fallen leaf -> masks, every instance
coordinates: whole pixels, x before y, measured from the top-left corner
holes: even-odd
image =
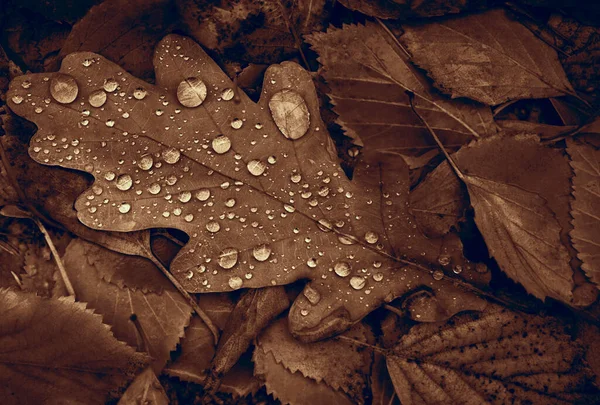
[[[386,19],[396,18],[405,19],[420,17],[432,17],[485,7],[488,0],[452,0],[448,1],[442,0],[339,0],[343,5],[349,9],[359,11],[369,16]]]
[[[156,372],[160,372],[170,357],[170,352],[174,350],[184,334],[184,330],[190,321],[192,309],[187,302],[166,278],[162,278],[161,294],[143,292],[139,289],[122,288],[104,281],[101,275],[107,271],[101,269],[105,266],[110,266],[113,261],[125,266],[136,265],[137,258],[118,254],[76,239],[69,245],[63,259],[67,272],[75,290],[77,298],[103,316],[104,322],[110,325],[116,337],[134,347],[142,348],[145,344],[149,353],[153,358],[152,366]],[[135,314],[147,341],[143,342],[134,322],[130,320],[131,314]],[[94,260],[98,256],[105,256],[107,260]],[[148,270],[160,273],[157,268],[149,268]]]
[[[556,51],[539,39],[525,27],[509,18],[504,10],[497,9],[482,13],[458,17],[434,23],[402,26],[405,32],[400,39],[407,47],[417,65],[426,70],[435,82],[436,86],[453,97],[467,97],[489,105],[496,105],[511,100],[527,98],[544,98],[569,94],[576,95],[567,78],[558,59]]]
[[[177,6],[184,22],[188,26],[190,35],[206,48],[216,51],[230,59],[256,63],[277,63],[290,57],[296,56],[302,45],[302,35],[321,30],[328,19],[330,4],[327,0],[267,0],[263,1],[245,0],[226,1],[200,0],[177,0]]]
[[[598,286],[600,282],[600,218],[598,214],[600,210],[600,152],[592,146],[568,139],[567,150],[571,158],[571,165],[574,171],[574,176],[572,181],[573,193],[573,198],[571,202],[571,214],[573,218],[573,228],[570,233],[573,245],[578,252],[577,256],[582,262],[581,267],[589,278]]]
[[[103,404],[132,378],[149,360],[147,356],[136,352],[130,347],[115,339],[108,327],[101,322],[101,317],[86,308],[85,304],[75,303],[71,298],[57,299],[43,299],[32,294],[2,289],[0,293],[0,307],[2,311],[0,322],[2,352],[0,356],[0,392],[5,400],[26,404],[31,403],[42,404],[51,399],[52,403],[93,404]]]
[[[479,136],[485,136],[496,132],[489,108],[467,102],[446,99],[435,91],[424,76],[411,65],[408,58],[394,42],[394,38],[372,22],[365,25],[346,25],[341,29],[331,28],[325,33],[317,33],[307,36],[307,40],[319,55],[319,60],[324,68],[323,75],[330,89],[329,96],[339,117],[338,121],[348,136],[360,140],[371,151],[382,151],[393,156],[413,154],[419,155],[437,147],[424,126],[412,112],[406,90],[416,94],[415,105],[440,137],[447,148],[456,148]]]
[[[511,136],[517,135],[530,134],[537,135],[540,139],[545,140],[557,138],[568,134],[576,130],[577,126],[563,126],[543,124],[526,121],[514,120],[497,120],[496,122],[502,130],[503,134]]]
[[[495,404],[518,403],[549,404],[594,403],[599,399],[596,388],[592,385],[591,376],[582,359],[583,354],[580,348],[553,319],[520,314],[492,305],[485,312],[457,315],[445,324],[420,324],[413,327],[410,332],[402,337],[387,357],[388,369],[396,390],[402,404],[436,404],[445,403],[468,404]]]
[[[151,367],[147,367],[144,371],[137,375],[133,382],[129,386],[119,401],[117,405],[137,405],[141,404],[158,405],[169,405],[169,400],[164,389],[160,383]]]
[[[451,257],[454,265],[467,266],[458,237],[450,233],[443,239],[429,240],[416,228],[407,207],[409,181],[405,162],[370,153],[355,170],[353,181],[348,180],[340,169],[331,141],[319,116],[318,101],[310,75],[293,62],[272,66],[266,73],[261,100],[257,106],[242,93],[235,100],[230,80],[191,39],[173,35],[165,38],[158,46],[155,59],[157,87],[137,79],[97,54],[83,52],[66,57],[59,73],[22,76],[12,82],[8,98],[11,109],[35,121],[39,129],[31,143],[30,153],[40,163],[84,170],[96,177],[93,185],[75,203],[79,220],[93,229],[125,232],[156,227],[179,228],[191,237],[171,264],[170,271],[189,292],[216,292],[288,284],[304,277],[314,280],[292,306],[290,316],[293,333],[311,341],[345,330],[378,306],[418,286],[446,283],[432,278],[428,265],[439,266],[438,259],[441,254]],[[292,115],[305,108],[310,115],[296,118],[309,129],[302,135],[302,126],[289,127],[290,121],[275,120],[268,112],[286,108]],[[72,91],[51,95],[50,88],[64,81]]]

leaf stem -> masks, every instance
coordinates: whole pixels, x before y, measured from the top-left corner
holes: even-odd
[[[341,335],[337,335],[339,336],[334,337],[334,339],[343,340],[355,345],[367,347],[384,355],[387,355],[389,351],[385,349],[380,348],[380,347],[363,342]]]

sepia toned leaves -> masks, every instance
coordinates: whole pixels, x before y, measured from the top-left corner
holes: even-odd
[[[171,286],[167,279],[162,277],[161,293],[146,293],[138,289],[123,288],[105,281],[102,277],[104,266],[110,266],[112,262],[127,267],[137,266],[139,258],[127,256],[123,257],[117,253],[103,249],[80,240],[74,240],[68,247],[63,260],[78,299],[103,316],[104,322],[111,325],[115,336],[131,345],[140,349],[145,347],[153,359],[152,368],[158,373],[170,358],[170,352],[174,350],[182,337],[191,317],[191,307],[175,288]],[[140,332],[136,327],[135,322],[139,322],[144,336],[140,336]],[[149,272],[160,272],[156,267],[145,269]],[[134,313],[137,321],[133,322],[129,319]],[[97,256],[104,256],[107,260],[97,260]]]
[[[592,385],[589,372],[582,361],[583,353],[559,325],[549,319],[520,314],[497,306],[490,306],[485,312],[457,315],[445,324],[420,324],[413,327],[410,332],[402,337],[387,358],[388,369],[401,404],[436,404],[443,403],[466,404],[495,404],[518,403],[551,404],[595,403],[598,399],[596,390]]]
[[[417,65],[426,70],[435,82],[436,86],[453,97],[467,97],[489,105],[497,105],[509,100],[552,97],[574,93],[559,61],[555,50],[539,39],[525,27],[509,18],[504,10],[498,9],[433,23],[403,26],[405,32],[400,39],[407,47]]]
[[[115,339],[109,328],[101,322],[101,317],[86,308],[85,304],[75,303],[71,298],[57,299],[43,299],[32,294],[2,289],[0,293],[0,347],[0,393],[9,404],[42,404],[46,403],[103,404],[132,378],[149,360],[147,356],[136,352],[130,347]]]
[[[458,13],[467,9],[474,9],[486,6],[487,0],[452,0],[448,1],[440,0],[346,0],[339,0],[343,5],[349,9],[359,11],[370,16],[385,19],[390,19],[395,18],[405,19],[417,17],[433,17],[453,13]]]
[[[573,183],[573,199],[571,203],[571,214],[573,218],[573,228],[570,233],[573,244],[578,253],[578,257],[582,262],[581,266],[587,275],[596,285],[600,285],[600,218],[598,214],[600,210],[600,152],[592,146],[572,140],[567,141],[567,150],[571,158],[571,165],[574,171]]]
[[[364,25],[345,25],[343,29],[331,28],[325,33],[317,33],[307,36],[307,40],[319,55],[319,60],[324,68],[323,75],[330,89],[329,96],[339,117],[338,121],[348,136],[359,140],[372,151],[379,150],[394,156],[412,154],[420,155],[436,146],[423,125],[412,111],[406,91],[415,93],[415,107],[438,134],[447,148],[456,148],[479,136],[493,134],[495,130],[490,110],[486,107],[466,102],[446,99],[436,93],[425,77],[411,65],[408,58],[395,42],[395,38],[373,23]]]
[[[117,405],[136,405],[140,404],[159,405],[169,405],[169,400],[164,390],[152,368],[148,367],[137,376],[127,389],[119,401]]]

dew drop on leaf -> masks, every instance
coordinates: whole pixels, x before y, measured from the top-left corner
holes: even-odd
[[[231,127],[235,129],[239,129],[243,126],[243,122],[241,119],[237,118],[235,118],[231,123]]]
[[[300,138],[306,134],[310,125],[310,114],[305,101],[300,94],[292,90],[286,89],[274,94],[269,103],[269,108],[274,121],[281,132],[286,138],[294,140]]]
[[[23,97],[19,95],[16,95],[12,97],[12,102],[17,105],[22,103],[24,99],[23,98]]]
[[[103,188],[97,185],[94,185],[92,188],[92,192],[96,195],[101,195],[103,192]]]
[[[144,155],[140,160],[138,164],[139,168],[146,171],[151,169],[154,163],[153,159],[151,155]]]
[[[240,277],[236,276],[232,276],[234,277],[229,278],[228,285],[234,290],[236,290],[242,287],[243,281]]]
[[[111,119],[110,119],[105,122],[105,123],[107,127],[111,127],[111,128],[115,125],[115,121]]]
[[[314,305],[318,304],[321,299],[321,296],[319,292],[308,285],[303,289],[303,294],[312,305]]]
[[[118,208],[120,213],[125,214],[129,212],[131,208],[131,205],[127,203],[122,203]]]
[[[232,198],[230,198],[225,201],[225,206],[229,208],[231,208],[235,206],[236,202],[236,200]]]
[[[334,266],[334,270],[337,275],[341,277],[345,277],[349,275],[351,270],[349,264],[345,262],[336,262]]]
[[[97,90],[89,94],[88,100],[89,104],[94,107],[99,108],[97,107],[102,107],[105,103],[107,99],[107,95],[105,91],[103,90]]]
[[[219,255],[218,262],[219,266],[225,269],[230,269],[234,267],[237,263],[238,259],[238,250],[234,248],[230,247],[224,249]]]
[[[50,83],[50,92],[53,98],[58,102],[62,104],[68,104],[74,101],[78,94],[79,89],[77,83],[73,77],[69,75],[62,73],[55,74]]]
[[[192,214],[188,214],[186,215],[185,215],[184,219],[186,222],[190,222],[193,221],[194,217],[194,215]]]
[[[295,207],[289,204],[284,204],[284,210],[289,213],[291,213],[295,212]]]
[[[139,87],[141,88],[136,88],[133,93],[133,97],[138,100],[141,100],[145,98],[147,94],[147,91],[143,88]]]
[[[207,201],[209,198],[211,194],[210,190],[208,189],[200,189],[195,193],[195,197],[200,201]]]
[[[180,83],[177,89],[177,98],[182,105],[186,107],[192,108],[200,106],[206,98],[207,94],[207,88],[204,82],[200,78],[194,77],[190,77],[180,82]]]
[[[117,177],[116,185],[118,189],[122,191],[126,191],[130,189],[133,185],[133,181],[130,175],[128,174],[122,174]]]
[[[324,232],[328,232],[332,230],[334,228],[333,227],[330,221],[326,219],[323,218],[319,220],[317,226],[318,224],[319,229]]]
[[[114,180],[116,176],[114,172],[110,171],[107,171],[104,176],[105,180],[109,181],[113,181]]]
[[[360,290],[364,288],[366,284],[366,281],[363,277],[355,276],[350,279],[350,284],[352,288],[356,290]]]
[[[291,182],[296,184],[299,183],[302,179],[301,175],[298,173],[293,173],[290,178]]]
[[[192,196],[190,191],[184,191],[180,193],[178,197],[179,201],[183,203],[186,203],[190,201]]]
[[[212,143],[212,147],[215,153],[219,154],[223,154],[229,151],[231,147],[231,141],[229,137],[222,135],[220,135],[213,139]]]
[[[235,94],[232,88],[227,88],[223,90],[221,94],[221,98],[226,101],[232,100]]]
[[[306,263],[308,267],[313,268],[317,267],[317,259],[315,258],[309,258],[311,259],[307,260],[307,263]]]
[[[343,244],[346,245],[351,245],[356,243],[356,241],[353,237],[345,235],[339,235],[338,237],[338,241]]]
[[[118,85],[117,81],[115,79],[111,78],[104,80],[104,82],[103,87],[105,91],[110,93],[115,91],[117,89]]]
[[[275,164],[277,160],[275,156],[271,155],[272,156],[269,156],[267,160],[269,164]]]
[[[214,233],[218,232],[220,229],[221,228],[219,223],[215,221],[211,221],[206,224],[206,228],[209,232]]]
[[[265,163],[259,160],[250,160],[252,161],[248,162],[247,167],[248,171],[254,176],[258,176],[262,175],[265,171],[267,167]]]
[[[454,274],[460,274],[462,272],[463,268],[461,265],[456,265],[452,267]]]
[[[372,231],[367,231],[369,232],[366,232],[364,237],[366,242],[370,244],[376,244],[379,238],[378,234]]]
[[[378,282],[383,280],[383,276],[384,277],[383,273],[377,273],[373,275],[373,280]]]
[[[443,279],[444,275],[444,273],[440,270],[435,270],[432,275],[434,279],[438,281]]]
[[[438,263],[442,266],[446,266],[449,264],[450,264],[451,259],[449,255],[448,255],[443,254],[438,257]]]
[[[161,186],[157,183],[151,183],[147,190],[151,194],[155,195],[161,192]]]
[[[31,82],[27,80],[26,80],[22,82],[21,85],[22,88],[27,89],[31,87]]]
[[[257,261],[262,262],[268,260],[271,254],[271,248],[265,244],[258,246],[253,249],[253,256]]]
[[[162,152],[162,156],[165,162],[169,164],[174,164],[178,162],[180,158],[181,154],[179,150],[175,148],[172,147],[167,149]]]

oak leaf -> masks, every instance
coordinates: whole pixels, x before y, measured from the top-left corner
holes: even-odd
[[[326,33],[317,33],[307,36],[307,40],[319,55],[319,60],[324,69],[322,74],[331,90],[328,94],[339,117],[338,121],[348,136],[359,140],[372,151],[379,150],[394,156],[423,153],[437,147],[425,127],[412,112],[407,91],[411,91],[416,95],[414,104],[440,137],[447,148],[456,148],[478,137],[496,133],[490,108],[465,101],[450,100],[437,93],[422,74],[410,62],[408,57],[396,43],[396,39],[372,22],[365,25],[347,25],[340,29],[330,27]]]
[[[405,162],[376,155],[357,167],[352,182],[342,173],[331,141],[319,116],[318,102],[310,75],[296,64],[287,62],[270,67],[266,73],[261,100],[255,105],[243,92],[236,95],[228,78],[197,44],[187,38],[171,35],[162,40],[155,53],[156,86],[140,81],[99,55],[85,52],[66,56],[58,73],[21,76],[13,81],[7,97],[12,110],[36,123],[39,129],[31,143],[30,153],[39,163],[85,170],[96,178],[93,186],[79,197],[75,204],[79,220],[93,229],[125,232],[156,227],[172,227],[186,232],[191,238],[171,264],[171,272],[189,292],[215,292],[287,284],[304,277],[314,280],[290,309],[291,332],[308,340],[320,339],[348,328],[378,306],[418,286],[446,283],[432,278],[428,265],[439,266],[438,257],[443,254],[465,267],[460,242],[453,233],[442,239],[426,239],[416,226],[406,206],[409,184]]]
[[[571,203],[571,214],[573,218],[573,228],[570,233],[573,244],[578,253],[578,257],[582,262],[581,266],[587,275],[596,285],[600,285],[600,218],[598,214],[600,210],[600,152],[592,146],[569,139],[567,143],[567,151],[571,158],[571,165],[574,171],[574,176],[572,181],[573,193],[573,199]]]
[[[575,93],[563,70],[555,50],[538,38],[525,27],[509,18],[504,10],[497,9],[482,13],[469,15],[427,24],[403,25],[405,32],[400,39],[408,48],[416,64],[427,71],[435,81],[436,86],[453,97],[467,97],[489,105],[497,105],[509,100],[528,98],[545,98]]]
[[[402,337],[387,357],[387,366],[401,404],[438,404],[442,403],[465,404],[495,404],[518,403],[553,404],[592,403],[598,400],[597,390],[593,385],[589,371],[582,359],[583,354],[580,348],[553,319],[520,314],[491,304],[485,312],[460,314],[443,324],[420,324],[413,327],[410,332]]]
[[[24,404],[66,403],[79,404],[103,404],[130,380],[149,360],[147,356],[136,352],[130,347],[115,339],[108,326],[101,322],[101,317],[86,308],[85,304],[76,303],[71,298],[57,299],[43,299],[33,294],[0,289],[0,307],[2,311],[0,322],[2,352],[0,354],[0,392],[7,403]]]

